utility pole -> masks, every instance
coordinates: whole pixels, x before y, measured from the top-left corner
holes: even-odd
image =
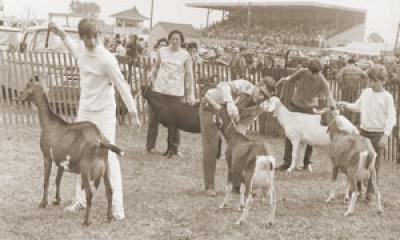
[[[149,31],[151,31],[153,23],[153,16],[154,4],[154,0],[151,0],[151,7],[150,20],[150,24]]]
[[[249,45],[250,29],[251,21],[251,3],[249,0],[248,7],[247,22],[247,35],[246,44],[248,48]]]
[[[207,12],[206,23],[206,29],[208,29],[209,23],[209,18],[210,12],[211,12],[209,8],[207,8]]]
[[[398,43],[399,39],[400,29],[400,23],[399,21],[397,28],[396,37],[394,51],[394,56],[397,56],[397,50],[399,47]]]

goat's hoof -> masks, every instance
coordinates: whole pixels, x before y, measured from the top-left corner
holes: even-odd
[[[304,169],[310,172],[313,172],[312,165],[310,164]]]
[[[107,222],[110,223],[111,223],[111,222],[113,219],[113,215],[111,214],[110,213],[107,217]]]
[[[383,208],[379,208],[378,210],[378,214],[383,215],[384,213],[384,212]]]
[[[42,202],[39,204],[39,208],[46,208],[47,202]]]
[[[168,150],[161,155],[163,156],[168,156],[170,153],[170,151]]]
[[[264,226],[267,228],[274,226],[273,225],[273,220],[270,220],[266,222],[265,221]]]
[[[52,205],[59,206],[61,201],[62,200],[54,200],[52,203]]]
[[[344,216],[347,217],[352,215],[354,213],[350,211],[346,211],[348,212],[345,212]]]
[[[240,219],[236,221],[235,223],[236,225],[240,225],[244,222]]]
[[[289,168],[288,167],[287,172],[291,172],[295,169],[293,168]]]
[[[87,220],[86,220],[81,224],[86,227],[87,227],[91,225],[91,221]]]
[[[333,196],[329,196],[325,201],[325,203],[330,203],[336,198]]]
[[[221,205],[220,203],[219,209],[223,209],[227,207],[228,206],[224,203],[222,203]]]

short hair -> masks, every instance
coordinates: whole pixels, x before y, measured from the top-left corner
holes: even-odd
[[[268,90],[272,92],[273,93],[277,92],[276,91],[276,81],[270,76],[264,76],[260,81],[258,85],[261,87],[262,86],[266,86]]]
[[[175,29],[176,30],[172,30],[168,35],[168,41],[170,41],[172,37],[173,34],[178,34],[180,36],[181,44],[185,43],[184,42],[184,37],[183,33],[179,30]]]
[[[356,57],[355,56],[351,56],[348,60],[348,64],[355,64],[356,62]]]
[[[103,21],[97,18],[84,18],[78,22],[78,29],[79,35],[81,39],[85,36],[92,37],[97,37],[101,35],[104,35],[104,25],[105,25]]]
[[[198,46],[196,42],[190,42],[188,45],[188,49],[194,49],[198,50]]]
[[[387,79],[388,76],[386,68],[383,65],[379,64],[375,64],[367,70],[367,74],[368,78],[376,80],[379,80],[384,82],[388,80]]]
[[[314,74],[321,72],[322,68],[322,66],[321,61],[317,58],[311,58],[308,63],[308,69]]]
[[[168,40],[165,38],[162,38],[158,39],[156,43],[153,48],[155,48],[153,49],[159,48],[161,43],[165,43],[167,47],[168,45]]]

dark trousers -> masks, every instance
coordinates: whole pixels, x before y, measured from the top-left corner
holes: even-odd
[[[292,144],[290,140],[286,137],[285,138],[285,147],[283,161],[284,159],[284,165],[288,166],[288,168],[291,164],[292,160]],[[288,107],[288,109],[292,112],[297,112],[309,114],[314,114],[312,110],[313,109],[306,109],[296,106],[292,101]],[[304,156],[304,166],[306,169],[308,165],[312,163],[310,161],[313,149],[311,145],[306,145],[306,148]]]
[[[384,155],[384,147],[379,145],[380,140],[383,136],[383,132],[369,132],[362,129],[360,131],[360,135],[366,137],[370,139],[373,147],[377,154],[375,167],[376,171],[377,179],[377,185],[379,181],[379,172],[381,161],[383,161]],[[367,195],[374,194],[371,178],[368,183],[367,194]]]
[[[203,166],[203,173],[205,189],[215,189],[216,160],[218,156],[219,149],[218,146],[219,142],[218,129],[213,120],[214,113],[210,109],[206,109],[205,105],[205,101],[203,98],[200,108],[200,120],[203,154],[203,160],[202,158]]]
[[[150,150],[154,148],[155,148],[158,134],[158,127],[160,123],[159,124],[156,111],[155,113],[149,104],[148,117],[148,129],[146,141],[146,150]],[[166,153],[175,154],[177,155],[180,142],[180,134],[179,130],[175,127],[169,127],[168,130],[167,148]],[[173,97],[175,96],[170,96]]]
[[[285,140],[285,148],[283,160],[284,160],[284,165],[289,166],[291,165],[292,159],[292,144],[290,140],[286,137]],[[304,166],[306,169],[308,165],[311,164],[311,161],[310,161],[313,149],[312,148],[310,145],[306,145],[306,148],[304,158]]]

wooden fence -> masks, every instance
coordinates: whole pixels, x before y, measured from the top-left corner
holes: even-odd
[[[48,91],[49,101],[53,110],[67,121],[71,122],[75,119],[79,102],[79,92],[80,88],[79,73],[75,60],[69,54],[57,53],[29,53],[25,54],[4,52],[0,51],[0,124],[7,125],[16,124],[32,126],[38,126],[38,117],[31,104],[18,102],[14,100],[22,91],[32,75],[37,75]],[[194,65],[195,85],[196,98],[200,99],[208,88],[215,86],[218,82],[231,80],[231,73],[229,67],[216,63]],[[132,89],[140,89],[140,86],[146,84],[152,64],[148,59],[144,59],[130,66],[125,58],[120,58],[119,61],[121,70]],[[252,125],[250,130],[274,137],[283,137],[283,131],[277,120],[267,113],[263,113]],[[292,72],[278,67],[259,71],[252,71],[247,69],[244,75],[246,79],[256,84],[265,75],[272,76],[276,81]],[[400,163],[400,153],[398,153],[399,117],[397,117],[397,123],[392,135],[389,139],[388,147],[386,151],[386,159]],[[350,93],[339,89],[333,74],[326,76],[328,80],[335,99],[355,100],[361,91],[361,88]],[[117,116],[119,124],[130,126],[129,119],[124,117],[127,111],[120,97],[116,94],[117,106]],[[279,87],[278,92],[283,103],[287,104],[290,100],[295,86],[291,84],[286,84]],[[385,87],[393,95],[399,116],[400,96],[399,84],[389,84]],[[140,117],[143,122],[147,122],[147,105],[140,95],[137,102]],[[359,115],[346,112],[345,114],[353,123],[358,124]]]

